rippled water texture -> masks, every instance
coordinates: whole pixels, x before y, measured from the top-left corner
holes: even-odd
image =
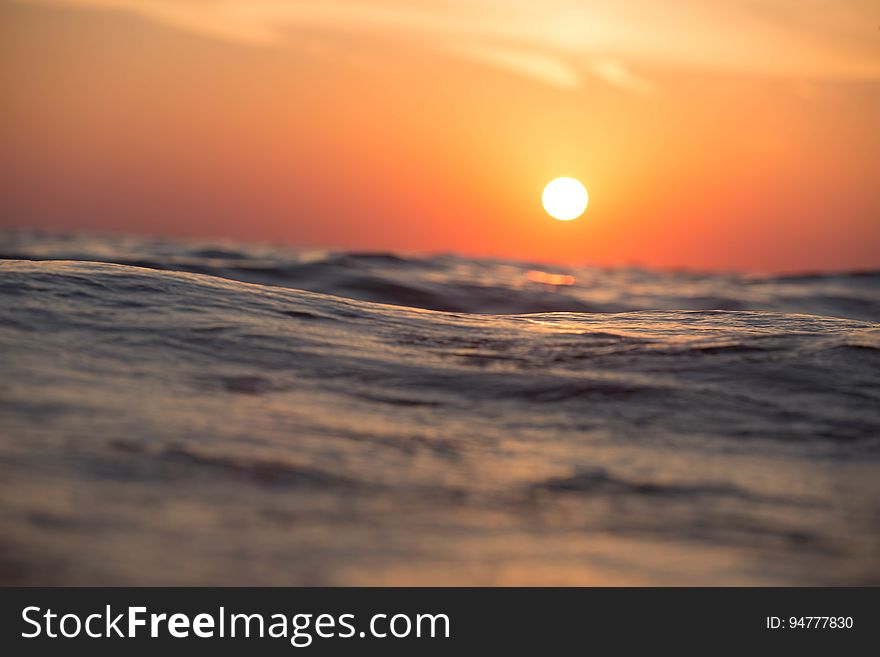
[[[7,233],[0,236],[0,499],[0,583],[35,584],[880,584],[880,276],[877,272],[770,277],[553,267],[521,262],[290,250],[279,248]]]

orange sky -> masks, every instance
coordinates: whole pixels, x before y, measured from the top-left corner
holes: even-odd
[[[4,110],[0,118],[1,225],[219,237],[362,249],[456,252],[570,262],[771,270],[842,269],[880,267],[880,15],[874,2],[805,0],[798,2],[744,0],[727,2],[621,0],[615,3],[560,0],[385,0],[381,2],[265,0],[49,0],[0,3],[0,64]],[[563,174],[580,178],[591,192],[588,213],[574,222],[555,222],[539,206],[544,183]]]

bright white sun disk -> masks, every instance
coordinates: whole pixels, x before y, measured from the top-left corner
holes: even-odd
[[[570,177],[560,177],[549,182],[544,189],[542,196],[543,207],[550,216],[561,221],[570,221],[582,215],[588,204],[588,194],[586,189],[580,181]]]

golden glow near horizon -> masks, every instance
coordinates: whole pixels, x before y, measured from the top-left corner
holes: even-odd
[[[581,182],[571,177],[561,177],[553,180],[545,186],[542,196],[543,207],[550,216],[561,221],[570,221],[577,218],[583,214],[587,207],[589,199],[587,190]]]

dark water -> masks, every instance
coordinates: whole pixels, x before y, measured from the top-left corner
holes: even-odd
[[[553,267],[524,262],[308,251],[240,245],[6,233],[0,239],[0,457],[0,581],[7,583],[92,584],[880,584],[880,272],[772,277]]]

